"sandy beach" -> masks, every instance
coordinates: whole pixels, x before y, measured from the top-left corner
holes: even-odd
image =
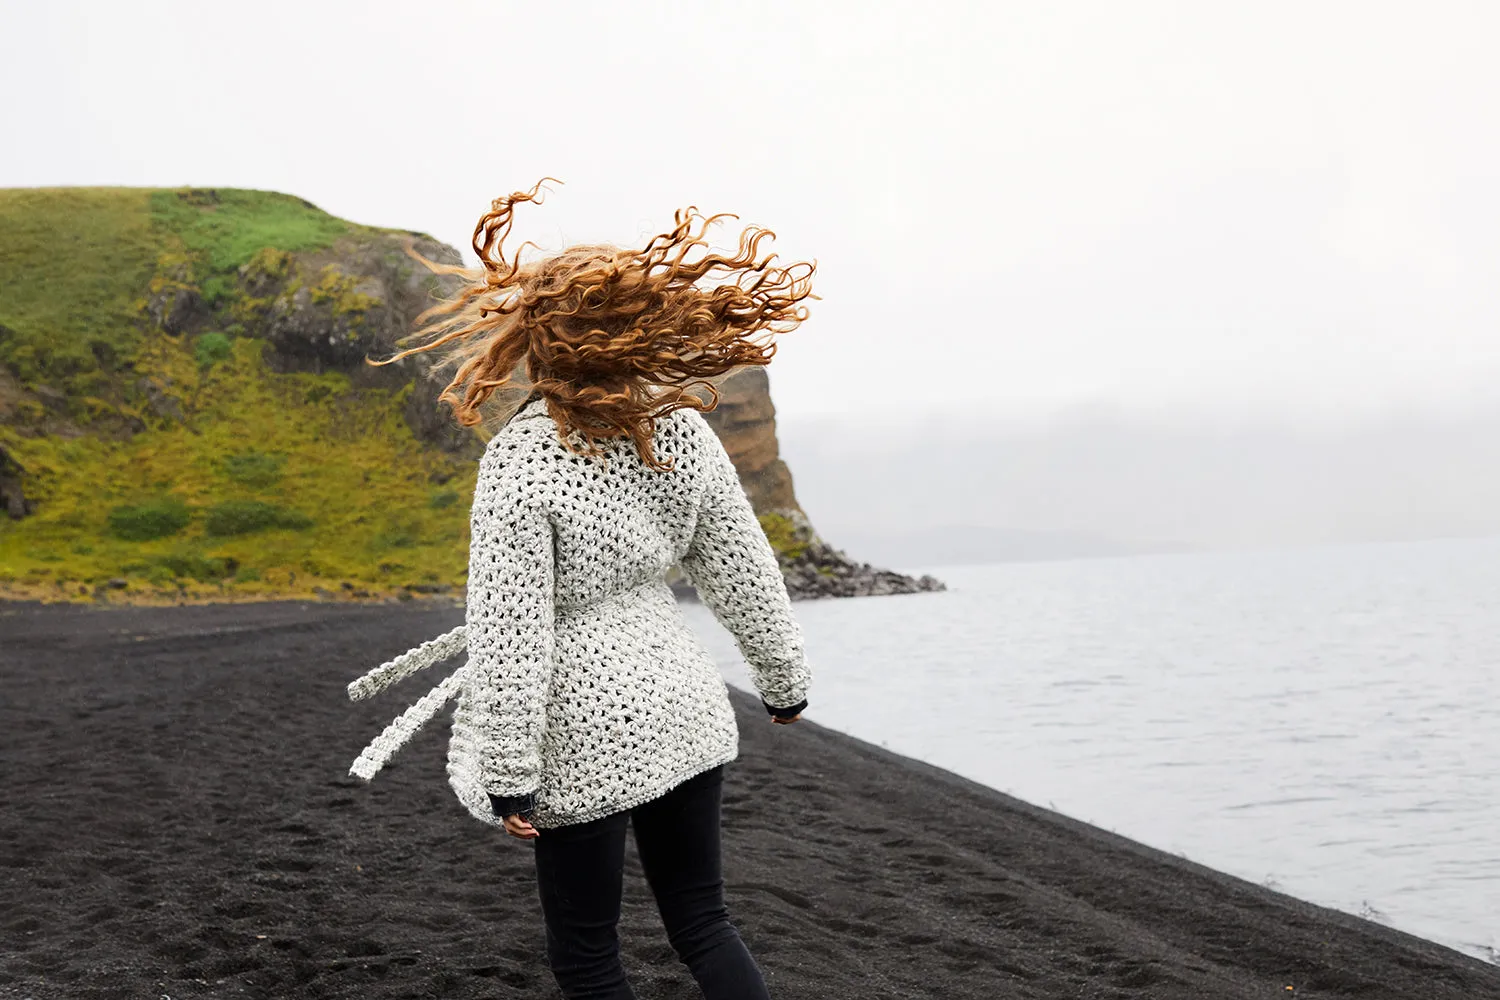
[[[445,785],[446,723],[433,723],[369,785],[346,775],[360,748],[431,683],[418,677],[369,702],[349,703],[344,685],[370,667],[462,621],[462,609],[449,604],[272,603],[149,608],[0,603],[0,783],[0,998],[555,998],[545,958],[529,847],[469,818]],[[1115,836],[811,723],[773,727],[753,699],[739,694],[741,757],[728,770],[724,819],[729,907],[778,998],[1210,998],[1500,998],[1500,968],[1359,918],[1316,907]],[[693,998],[699,993],[668,947],[631,848],[621,931],[625,961],[641,998]]]

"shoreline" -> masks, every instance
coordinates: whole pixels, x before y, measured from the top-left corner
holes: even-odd
[[[370,667],[462,621],[462,606],[431,598],[388,604],[288,601],[156,607],[48,604],[0,602],[0,662],[8,686],[0,711],[6,758],[0,877],[9,911],[0,922],[0,997],[246,997],[551,996],[528,848],[468,818],[445,785],[446,724],[434,721],[368,786],[345,772],[362,745],[431,684],[418,677],[369,702],[349,703],[343,686]],[[976,997],[1246,998],[1250,996],[1500,998],[1500,966],[1359,917],[1305,902],[1011,797],[961,776],[810,722],[772,726],[749,694],[732,690],[741,730],[740,758],[728,767],[724,812],[725,873],[730,911],[779,998]],[[696,996],[668,948],[630,847],[621,933],[625,964],[641,997]]]

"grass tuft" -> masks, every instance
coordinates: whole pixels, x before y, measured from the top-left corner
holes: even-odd
[[[231,346],[229,338],[223,333],[215,331],[209,331],[198,336],[195,343],[195,357],[200,368],[207,368],[218,362],[226,360],[231,356]]]
[[[212,537],[242,535],[273,528],[303,530],[312,526],[312,519],[297,511],[264,501],[235,499],[223,501],[214,505],[207,510],[204,521],[205,534]]]
[[[186,504],[180,498],[167,497],[144,504],[117,506],[110,510],[108,517],[109,530],[117,538],[128,541],[147,541],[175,535],[188,525],[191,519],[191,512]]]

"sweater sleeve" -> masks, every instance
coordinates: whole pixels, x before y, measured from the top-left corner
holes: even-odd
[[[804,655],[802,630],[794,617],[785,581],[775,554],[742,487],[733,463],[713,430],[699,417],[698,443],[703,452],[704,489],[693,536],[681,565],[712,613],[732,635],[750,670],[752,680],[769,710],[804,704],[811,675]]]
[[[551,525],[545,511],[537,504],[525,468],[506,468],[506,448],[490,446],[480,460],[472,508],[466,628],[471,674],[471,702],[477,721],[480,780],[488,794],[507,798],[533,795],[540,786],[540,747],[544,729],[547,698],[552,676],[555,565]]]

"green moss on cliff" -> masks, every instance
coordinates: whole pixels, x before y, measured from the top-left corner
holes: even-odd
[[[380,300],[370,295],[357,291],[358,279],[354,276],[342,273],[333,263],[322,268],[317,281],[309,287],[312,302],[316,304],[328,304],[335,317],[349,316],[357,325],[362,315],[380,304]]]
[[[794,560],[803,555],[806,549],[806,543],[800,539],[792,521],[784,515],[772,512],[759,514],[758,519],[773,548],[783,560]]]

